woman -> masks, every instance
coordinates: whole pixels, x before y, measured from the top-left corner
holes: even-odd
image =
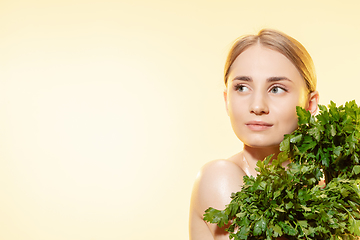
[[[269,154],[279,154],[279,145],[285,135],[297,129],[297,121],[296,106],[300,106],[315,114],[317,110],[318,96],[316,89],[316,79],[312,59],[304,47],[296,40],[278,31],[263,29],[256,35],[248,35],[237,40],[230,51],[225,66],[225,87],[224,96],[226,109],[236,136],[243,142],[244,146],[242,151],[226,160],[215,160],[205,165],[200,171],[194,185],[191,201],[190,212],[190,240],[229,239],[228,235],[224,228],[220,228],[215,225],[203,221],[203,215],[205,210],[210,207],[223,210],[229,202],[231,193],[241,190],[243,176],[248,175],[257,176],[255,169],[257,161],[262,160]]]

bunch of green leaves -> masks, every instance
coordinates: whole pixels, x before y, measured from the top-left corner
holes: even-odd
[[[327,106],[319,105],[320,113],[314,117],[307,111],[299,107],[297,109],[299,128],[291,134],[285,136],[281,146],[280,150],[288,152],[293,161],[299,163],[311,162],[315,164],[324,171],[326,184],[327,183],[341,174],[350,174],[356,179],[360,170],[359,162],[360,146],[360,109],[354,101],[350,101],[343,106],[336,107],[336,103],[332,102]],[[357,173],[354,176],[353,169]]]
[[[324,106],[320,106],[320,113],[317,118],[313,117],[305,110],[298,108],[299,128],[294,133],[287,135],[281,145],[282,152],[273,160],[271,155],[257,164],[258,177],[245,176],[243,180],[244,184],[239,192],[232,194],[231,201],[223,211],[212,208],[207,209],[204,215],[204,220],[216,224],[220,227],[226,226],[231,238],[238,240],[243,239],[274,239],[284,235],[288,240],[301,239],[356,239],[356,236],[360,236],[360,195],[358,175],[359,169],[357,157],[354,157],[350,154],[358,154],[359,138],[357,127],[359,109],[354,101],[337,108],[332,102],[329,106],[329,110]],[[323,176],[323,171],[329,171],[331,178],[324,187],[319,186],[319,182]],[[286,169],[282,166],[284,162],[291,160]],[[325,152],[327,160],[323,161],[321,153]],[[344,158],[351,162],[345,162]]]

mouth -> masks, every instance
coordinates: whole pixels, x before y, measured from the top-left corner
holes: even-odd
[[[250,121],[245,124],[249,129],[255,131],[259,131],[266,130],[272,127],[274,125],[266,122],[260,121]]]

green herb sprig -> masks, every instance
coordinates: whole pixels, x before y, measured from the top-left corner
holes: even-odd
[[[319,105],[320,113],[313,117],[309,112],[297,106],[299,128],[291,134],[286,135],[280,146],[280,150],[288,152],[293,161],[301,164],[307,162],[313,163],[324,171],[326,184],[341,174],[343,174],[356,173],[352,178],[357,178],[360,171],[359,161],[360,145],[360,108],[356,105],[355,101],[348,102],[343,106],[336,107],[335,103],[331,101],[327,109],[324,105]]]
[[[223,211],[212,208],[207,209],[204,215],[204,220],[216,224],[220,227],[226,226],[231,238],[236,240],[245,239],[265,239],[269,240],[284,236],[289,240],[306,239],[326,240],[331,239],[356,239],[360,234],[360,216],[359,212],[360,204],[359,175],[360,171],[359,160],[360,146],[359,142],[360,136],[359,130],[360,110],[354,100],[338,107],[332,102],[326,107],[319,104],[320,112],[315,118],[307,111],[299,107],[297,109],[299,128],[291,134],[286,135],[280,146],[281,151],[275,160],[270,155],[263,161],[258,161],[257,166],[258,173],[257,178],[246,176],[242,179],[244,183],[240,191],[232,194],[231,201]],[[318,186],[324,172],[327,186]],[[281,165],[287,160],[291,160],[286,169]]]

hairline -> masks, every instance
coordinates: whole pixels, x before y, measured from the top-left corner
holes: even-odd
[[[314,70],[309,70],[308,65],[304,63],[303,58],[309,58],[311,67],[313,68],[313,63],[311,57],[303,46],[296,40],[291,37],[284,34],[279,33],[283,40],[287,42],[287,44],[278,44],[283,47],[280,47],[275,45],[272,41],[268,41],[270,38],[266,38],[266,34],[262,36],[263,30],[256,35],[250,35],[244,36],[236,40],[231,49],[228,57],[226,62],[224,75],[225,85],[227,86],[228,79],[230,70],[234,62],[238,56],[249,48],[258,44],[264,47],[275,51],[280,53],[286,57],[296,68],[303,79],[305,83],[308,93],[314,92],[316,89],[316,76],[311,74],[315,74]],[[289,46],[296,51],[298,50],[298,52],[304,56],[294,55],[290,49],[289,51]],[[302,68],[299,64],[303,65],[303,68],[307,70],[307,73],[303,72]],[[246,45],[240,49],[236,49],[242,44]],[[237,54],[230,54],[235,52]],[[297,58],[297,61],[294,59]]]

